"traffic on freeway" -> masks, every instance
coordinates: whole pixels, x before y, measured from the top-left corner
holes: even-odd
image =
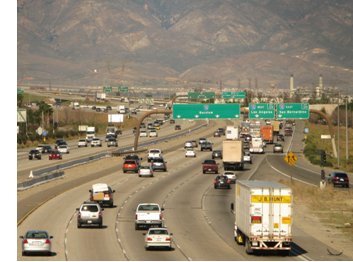
[[[63,178],[18,191],[18,260],[255,260],[329,260],[333,258],[327,250],[335,254],[340,252],[308,230],[311,222],[299,215],[302,210],[295,203],[295,197],[288,183],[294,179],[308,186],[318,187],[321,176],[317,171],[290,165],[284,160],[289,152],[301,153],[303,149],[303,135],[304,121],[280,122],[285,126],[292,129],[292,134],[284,135],[284,128],[274,130],[279,123],[261,121],[239,120],[234,121],[224,120],[195,121],[177,120],[182,130],[175,130],[175,123],[166,119],[159,129],[157,137],[140,137],[140,143],[149,140],[155,142],[136,152],[132,150],[120,155],[109,154],[104,158],[65,168]],[[87,146],[78,147],[78,141],[66,141],[71,153],[61,153],[62,158],[54,161],[67,161],[86,157],[99,152],[118,150],[107,147],[104,137],[99,137],[103,146],[91,147],[89,140]],[[27,179],[28,171],[54,165],[45,152],[41,153],[42,159],[28,159],[28,152],[18,152],[18,181]],[[132,147],[134,135],[133,128],[117,135],[118,147]],[[21,237],[34,230],[47,232],[48,240],[42,241]],[[168,138],[183,130],[189,130],[180,137]],[[342,253],[339,258],[350,260],[349,254]],[[192,132],[194,125],[201,125],[200,129]],[[24,246],[29,248],[36,252],[28,252]],[[264,200],[271,195],[271,201]],[[276,149],[280,144],[281,150]]]

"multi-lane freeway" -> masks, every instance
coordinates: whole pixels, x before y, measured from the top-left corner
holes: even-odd
[[[19,237],[17,260],[190,260],[332,260],[338,258],[330,256],[327,252],[328,245],[306,232],[300,223],[301,219],[295,217],[295,205],[294,210],[293,238],[294,244],[290,256],[279,256],[273,253],[266,256],[251,256],[246,254],[243,246],[238,246],[233,239],[234,217],[229,205],[234,201],[234,186],[229,190],[217,190],[213,188],[214,174],[202,174],[201,164],[203,160],[211,157],[211,153],[196,150],[197,158],[185,158],[183,145],[186,140],[207,137],[213,142],[214,149],[221,149],[221,143],[224,137],[212,137],[211,135],[216,128],[226,126],[226,121],[210,121],[209,125],[195,132],[173,140],[166,140],[152,146],[164,150],[163,154],[168,166],[168,172],[155,172],[154,178],[142,178],[133,173],[122,173],[122,157],[110,157],[84,165],[65,170],[65,178],[18,193],[18,236],[30,229],[46,229],[54,236],[52,257],[22,256]],[[272,154],[272,145],[267,145],[266,154],[254,155],[253,164],[247,164],[244,171],[237,172],[238,179],[252,179],[273,180],[294,179],[310,185],[317,186],[321,177],[318,173],[289,166],[283,161],[283,154]],[[135,230],[134,223],[136,206],[143,202],[155,202],[164,207],[164,217],[165,225],[173,234],[173,251],[145,251],[144,246],[144,230]],[[103,212],[103,228],[88,228],[78,229],[76,225],[77,209],[83,201],[88,200],[88,189],[96,182],[108,183],[115,191],[113,208],[105,208]],[[49,160],[29,161],[19,151],[18,158],[18,176],[24,178],[30,169],[39,168],[50,164]],[[294,132],[293,137],[287,138],[284,144],[285,153],[290,149],[295,152],[302,152],[302,132]],[[69,155],[65,155],[63,159],[79,158],[108,148],[74,148]],[[119,141],[119,146],[133,145],[132,134],[123,134]],[[166,124],[160,131],[160,136],[167,136],[176,132],[172,125]],[[183,129],[204,123],[186,121],[182,123]],[[298,121],[296,129],[302,131],[303,123]],[[352,260],[343,254],[339,259],[344,260]],[[142,153],[143,161],[146,162],[146,154]]]

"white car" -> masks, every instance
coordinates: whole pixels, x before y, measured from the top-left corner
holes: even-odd
[[[147,137],[147,131],[145,130],[140,130],[140,135],[138,136],[143,137]]]
[[[185,157],[196,157],[196,155],[195,151],[191,149],[187,149],[185,153]]]
[[[145,249],[147,250],[151,248],[152,247],[156,247],[154,248],[161,247],[168,248],[170,251],[172,248],[172,236],[173,234],[168,232],[167,228],[149,228],[148,232],[144,233],[145,237]]]
[[[194,146],[192,142],[191,141],[187,141],[188,142],[185,142],[184,146],[185,150],[187,148],[193,148]]]
[[[93,138],[91,142],[91,147],[97,147],[97,146],[101,147],[102,146],[102,142],[101,139],[97,138]]]
[[[245,152],[243,158],[243,160],[244,162],[252,164],[252,157],[250,153],[251,152]]]
[[[62,144],[64,145],[59,145],[57,149],[60,153],[65,154],[69,154],[69,146],[67,145]]]
[[[51,239],[54,237],[49,235],[47,231],[43,230],[29,230],[31,231],[27,231],[25,235],[20,237],[22,240],[22,255],[26,255],[32,253],[42,253],[47,255],[50,256],[52,255],[51,248]]]
[[[153,177],[153,171],[151,167],[152,166],[147,165],[145,166],[140,166],[138,171],[138,175],[139,177],[148,176]]]
[[[230,183],[235,183],[237,178],[235,173],[231,171],[224,171],[223,176],[225,176],[232,182]]]
[[[79,146],[77,147],[87,147],[88,143],[87,143],[86,139],[81,139],[79,140],[77,145]]]
[[[156,129],[151,129],[149,132],[149,137],[157,137],[158,135]]]

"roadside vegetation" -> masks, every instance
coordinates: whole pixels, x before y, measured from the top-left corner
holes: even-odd
[[[334,168],[344,170],[348,172],[353,172],[353,131],[352,126],[353,118],[353,105],[349,108],[348,115],[352,115],[348,120],[348,161],[346,158],[346,135],[345,118],[344,120],[345,113],[341,110],[341,116],[343,116],[340,120],[340,126],[339,131],[337,125],[337,115],[336,111],[332,116],[332,121],[334,125],[335,138],[336,148],[339,155],[339,164],[338,159],[334,157],[333,151],[332,144],[330,139],[321,139],[321,135],[330,135],[329,128],[325,121],[319,118],[313,118],[312,116],[305,126],[309,129],[309,133],[306,136],[305,143],[304,154],[311,163],[316,165],[320,165],[320,151],[323,150],[326,152],[327,160],[325,166]]]
[[[52,107],[48,98],[39,96],[25,94],[17,96],[17,104],[19,108],[26,108],[27,116],[27,123],[18,123],[19,128],[19,132],[17,136],[17,148],[34,147],[41,143],[46,143],[50,144],[55,143],[56,138],[73,139],[77,139],[85,136],[84,132],[79,132],[79,125],[96,126],[96,134],[104,134],[108,123],[108,113],[104,112],[96,112],[92,110],[75,110],[69,107],[69,101],[64,101],[60,107]],[[126,129],[130,129],[137,124],[137,118],[125,116],[124,119],[124,123],[116,126],[123,130]],[[39,127],[41,127],[48,132],[46,136],[38,135],[36,131]],[[105,102],[95,103],[101,105],[109,105]]]

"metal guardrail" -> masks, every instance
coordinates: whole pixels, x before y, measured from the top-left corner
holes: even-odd
[[[194,128],[183,131],[171,136],[158,138],[152,141],[145,141],[139,145],[145,148],[138,150],[134,151],[132,146],[126,146],[115,151],[111,152],[105,152],[99,153],[95,155],[74,160],[66,162],[65,163],[32,171],[33,179],[23,182],[17,184],[17,190],[24,190],[36,185],[55,179],[62,177],[64,174],[64,172],[59,170],[67,169],[72,167],[101,159],[105,157],[116,156],[120,156],[130,154],[134,154],[148,151],[147,150],[147,146],[154,144],[160,143],[160,142],[182,136],[189,133],[196,131],[207,125],[208,124],[204,124]]]

